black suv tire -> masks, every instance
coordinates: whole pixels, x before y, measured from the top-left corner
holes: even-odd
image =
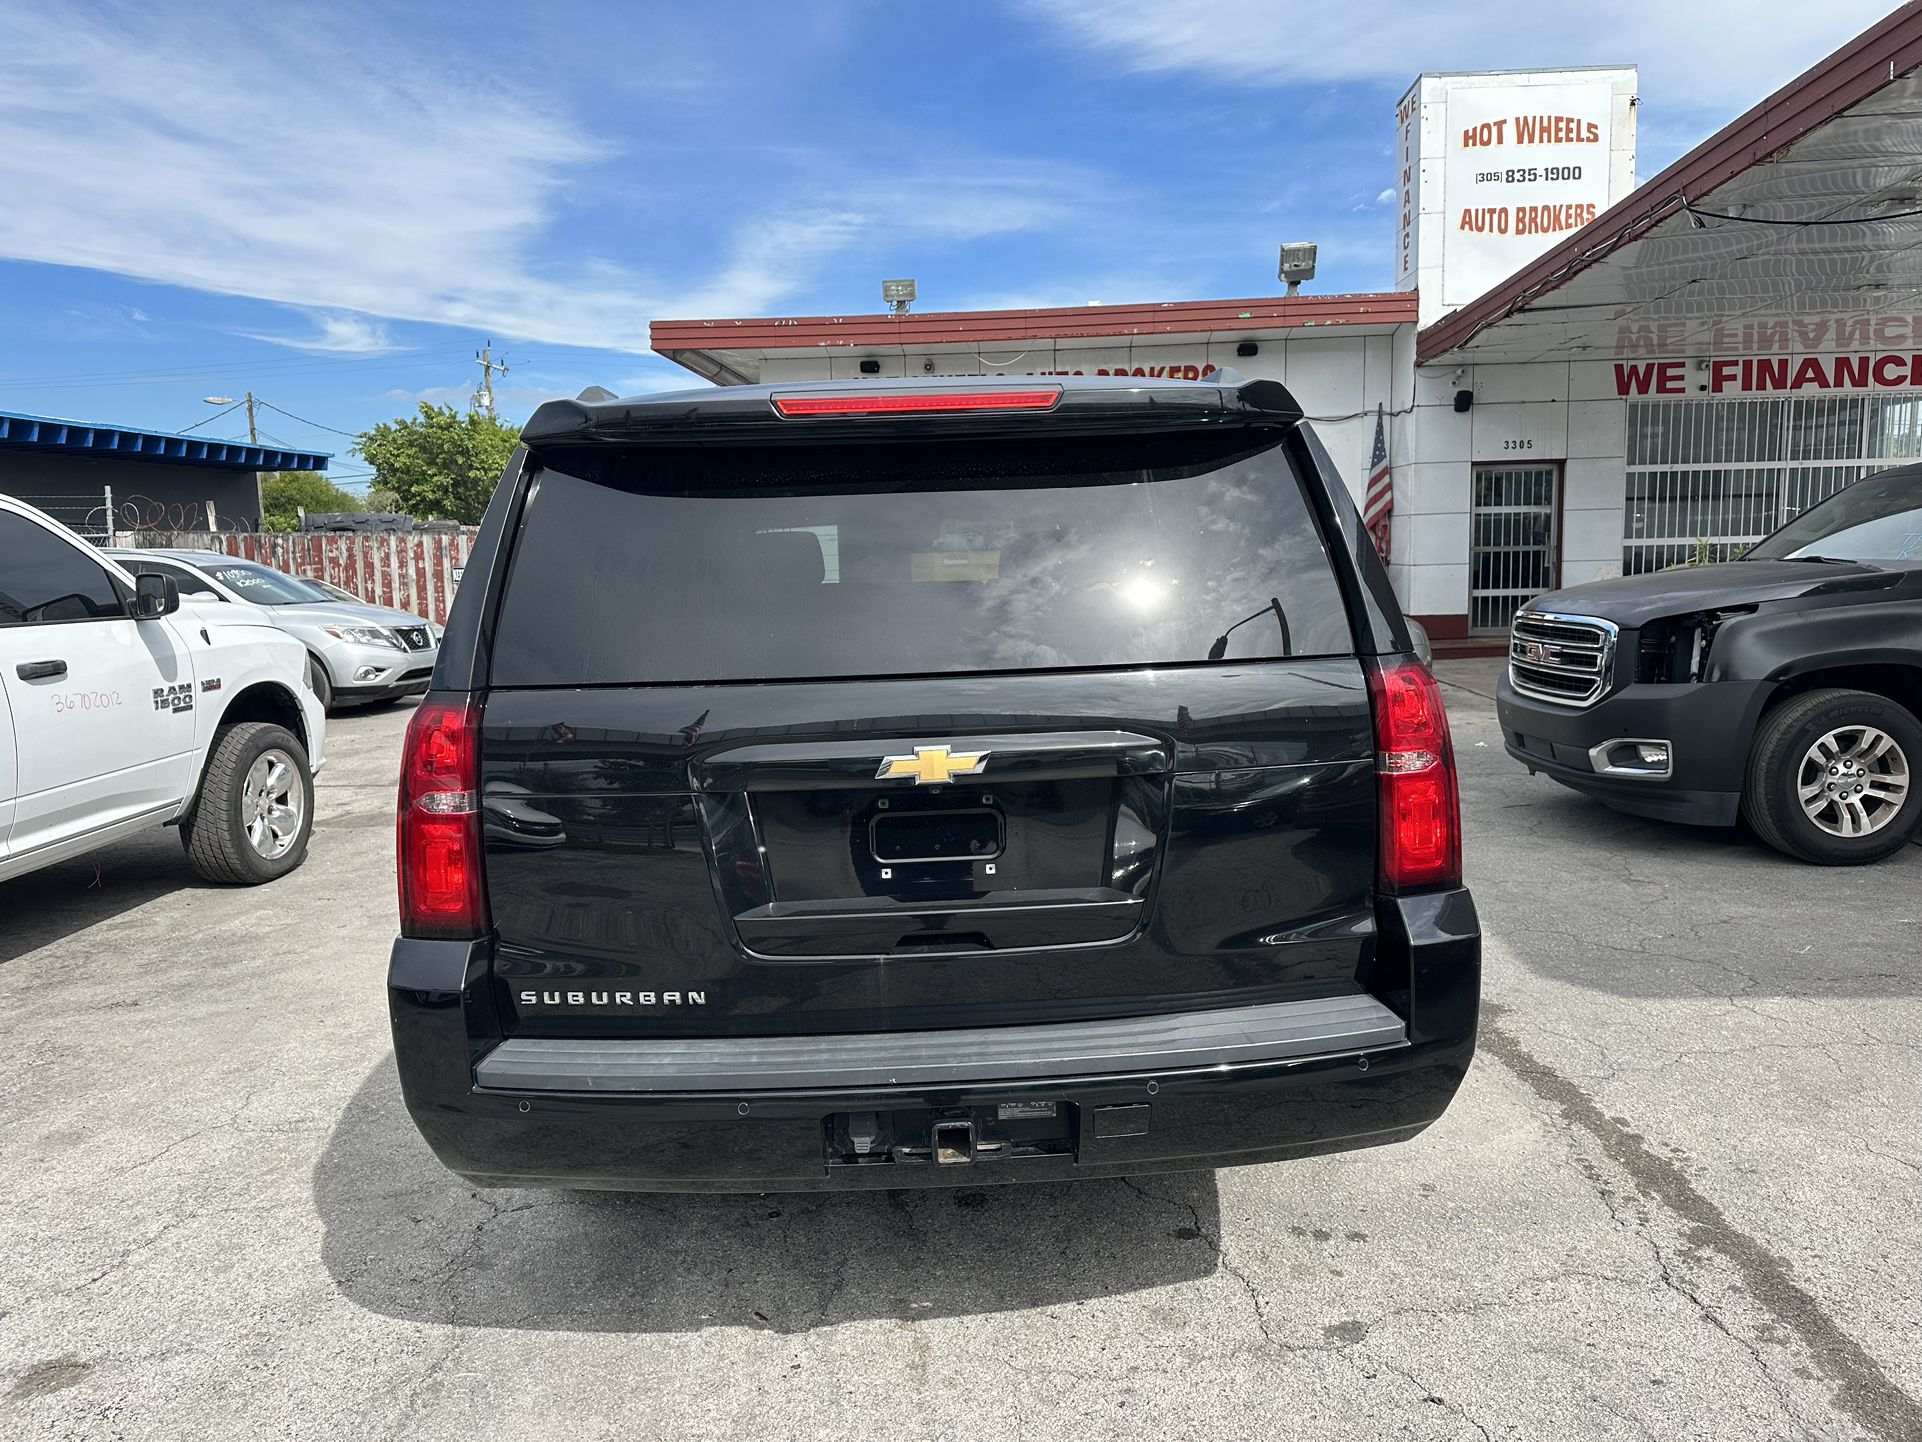
[[[191,863],[202,879],[221,884],[256,885],[271,881],[295,869],[305,857],[313,823],[313,780],[308,756],[298,739],[284,727],[265,722],[243,722],[224,727],[217,733],[194,804],[178,828]],[[273,839],[264,849],[249,836],[257,799],[252,784],[257,763],[267,760],[270,774],[277,758],[290,768],[287,795],[296,799],[297,813],[290,842]]]
[[[1826,865],[1859,865],[1881,860],[1902,849],[1922,822],[1922,804],[1914,793],[1914,769],[1922,760],[1922,725],[1908,710],[1886,697],[1863,691],[1823,689],[1792,697],[1764,716],[1751,749],[1742,812],[1758,836],[1776,849],[1804,861]],[[1893,740],[1908,787],[1893,805],[1893,814],[1865,834],[1848,836],[1824,829],[1800,797],[1805,766],[1816,765],[1809,753],[1824,737],[1867,726]],[[1859,771],[1859,760],[1845,753],[1837,758],[1842,783],[1855,776],[1857,787],[1872,785],[1872,777]]]

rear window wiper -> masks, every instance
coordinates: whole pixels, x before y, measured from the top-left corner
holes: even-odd
[[[1283,657],[1292,655],[1292,641],[1288,620],[1278,598],[1271,598],[1267,605],[1248,616],[1232,624],[1211,644],[1206,659],[1211,662],[1221,660],[1225,655],[1232,632],[1240,627],[1271,613],[1277,618],[1280,627]]]

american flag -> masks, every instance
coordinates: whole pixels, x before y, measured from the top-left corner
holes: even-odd
[[[1364,523],[1374,540],[1377,551],[1384,563],[1390,558],[1390,520],[1393,508],[1392,468],[1389,460],[1384,407],[1378,403],[1377,420],[1363,511]]]

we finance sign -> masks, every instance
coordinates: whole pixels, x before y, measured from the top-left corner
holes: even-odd
[[[1613,365],[1618,397],[1758,394],[1922,388],[1922,352],[1863,353],[1618,362]]]

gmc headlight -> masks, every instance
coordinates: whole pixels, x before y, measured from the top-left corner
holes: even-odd
[[[378,626],[329,626],[321,628],[329,635],[338,640],[362,644],[386,646],[398,650],[404,649],[398,637],[388,629]]]

